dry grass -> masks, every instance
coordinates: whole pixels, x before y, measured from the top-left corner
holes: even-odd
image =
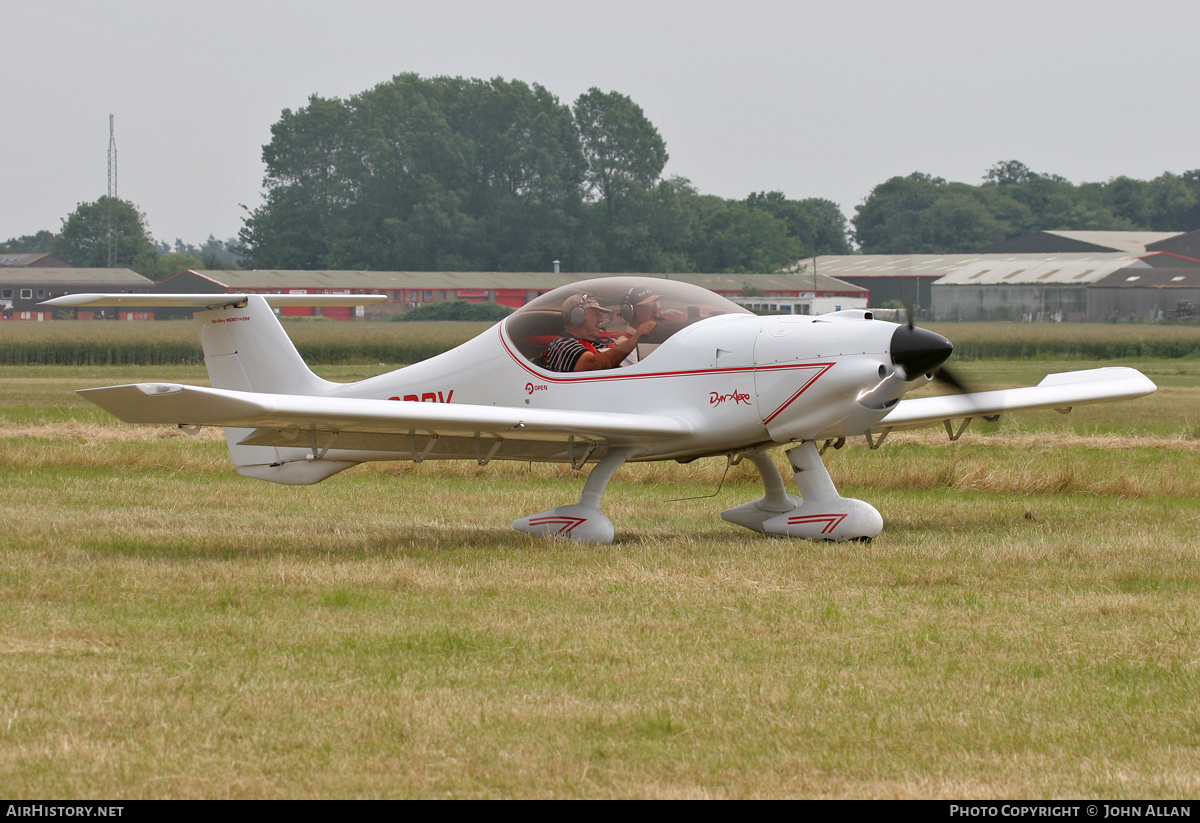
[[[0,514],[7,525],[0,547],[0,773],[10,798],[529,797],[746,798],[750,797],[1179,798],[1200,792],[1200,598],[1197,439],[1166,416],[1196,399],[1187,385],[1151,400],[1158,425],[1139,431],[1137,403],[1109,407],[1107,421],[1058,417],[970,432],[958,445],[920,433],[893,436],[879,452],[857,445],[825,455],[842,492],[875,504],[885,516],[885,534],[871,544],[816,544],[762,538],[719,520],[716,513],[760,494],[753,472],[744,463],[725,474],[722,461],[626,466],[605,498],[619,534],[611,547],[583,547],[515,534],[509,521],[577,496],[583,479],[564,467],[422,463],[359,467],[315,487],[288,488],[241,479],[231,471],[220,438],[117,424],[64,397],[56,408],[42,399],[80,376],[41,374],[29,389],[11,372],[0,372],[8,408],[0,409]]]

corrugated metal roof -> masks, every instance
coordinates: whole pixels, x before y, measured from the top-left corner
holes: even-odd
[[[12,268],[0,268],[0,282],[7,284],[22,285],[38,285],[53,286],[57,284],[75,286],[93,284],[115,287],[147,289],[154,285],[152,281],[128,269],[122,268],[71,268],[49,267],[16,267]]]
[[[1200,288],[1200,267],[1192,268],[1157,268],[1144,266],[1126,267],[1110,273],[1092,285],[1109,288]]]
[[[813,291],[814,274],[810,270],[796,273],[756,274],[672,274],[669,279],[685,281],[715,291],[731,291],[742,290],[749,286],[761,291],[784,290]],[[842,291],[865,292],[863,288],[837,279],[829,274],[818,270],[816,277],[816,291]]]
[[[1152,267],[1166,267],[1189,268],[1200,266],[1200,259],[1169,252],[1153,252],[1138,258],[1137,263]]]
[[[1079,255],[1056,254],[1052,255],[1022,255],[1016,256],[1029,259],[993,259],[1001,256],[989,256],[985,259],[975,260],[948,273],[934,285],[940,286],[953,285],[981,286],[986,285],[1065,285],[1087,285],[1097,282],[1116,270],[1129,266],[1133,258],[1123,254]]]
[[[973,259],[977,259],[980,255],[913,254],[909,255],[820,255],[815,260],[817,272],[834,277],[941,277],[948,271]],[[806,271],[812,271],[814,258],[806,258],[787,268],[784,272],[794,272],[800,267],[806,267]]]
[[[1110,258],[1125,261],[1132,259],[1131,255],[1116,252],[1108,254],[1079,253],[963,254],[865,255],[823,255],[817,258],[817,271],[835,278],[844,277],[864,278],[869,277],[911,277],[940,278],[969,265],[985,262],[990,266],[1011,264],[1028,267],[1049,261],[1093,260]],[[788,270],[807,264],[811,272],[812,257],[799,262]]]
[[[0,255],[0,267],[26,267],[39,260],[50,256],[50,253],[4,253]]]
[[[1116,231],[1047,231],[1043,233],[1110,248],[1131,254],[1145,254],[1147,245],[1178,236],[1182,232]]]
[[[232,291],[243,289],[353,289],[376,290],[415,289],[512,289],[545,290],[585,280],[606,277],[628,277],[629,273],[465,272],[421,272],[249,270],[206,270],[188,272],[212,281]],[[813,275],[810,270],[802,273],[743,274],[673,273],[669,275],[641,275],[691,283],[716,291],[741,290],[748,285],[761,291],[780,290],[812,290]],[[817,277],[818,291],[861,291],[859,287],[835,279],[819,271]],[[177,291],[171,283],[165,289]]]

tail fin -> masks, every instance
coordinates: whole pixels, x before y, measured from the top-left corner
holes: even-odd
[[[99,306],[147,307],[164,306],[206,309],[195,314],[211,384],[216,388],[275,394],[327,395],[335,384],[313,375],[274,315],[271,306],[357,306],[386,300],[385,295],[328,295],[166,294],[123,293],[119,294],[71,294],[45,301],[45,305],[64,307]],[[287,484],[312,484],[358,463],[321,459],[312,448],[240,445],[255,430],[225,427],[224,431],[230,454],[240,475]]]
[[[258,295],[249,295],[244,306],[225,307],[198,312],[194,316],[200,337],[211,385],[215,388],[278,394],[325,395],[334,384],[317,377],[306,365],[265,299]],[[225,428],[226,443],[238,472],[245,476],[287,484],[312,484],[355,464],[314,460],[311,452],[306,448],[240,445],[255,430],[243,428]]]
[[[324,395],[335,385],[316,376],[306,365],[265,299],[259,295],[249,295],[243,307],[226,307],[197,312],[193,317],[199,331],[210,382],[213,387],[254,392],[285,394]]]

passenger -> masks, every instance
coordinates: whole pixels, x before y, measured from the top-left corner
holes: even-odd
[[[652,289],[645,287],[634,287],[628,292],[619,309],[621,317],[628,323],[622,336],[618,338],[618,345],[635,334],[640,327],[648,322],[652,322],[651,331],[657,326],[658,321],[663,319],[659,316],[661,295],[654,293]],[[622,360],[621,367],[630,366],[638,362],[640,357],[638,348],[636,344],[629,355]]]
[[[549,344],[543,357],[545,368],[555,371],[573,372],[615,368],[636,348],[638,339],[652,332],[656,324],[652,321],[643,324],[628,337],[619,342],[601,332],[601,324],[611,316],[591,294],[579,294],[566,299],[561,309],[565,334]]]

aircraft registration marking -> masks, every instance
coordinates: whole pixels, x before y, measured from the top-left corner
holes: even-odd
[[[451,390],[445,394],[441,391],[433,392],[425,392],[421,394],[409,394],[401,396],[391,396],[387,400],[398,401],[423,402],[450,403],[454,390]]]

